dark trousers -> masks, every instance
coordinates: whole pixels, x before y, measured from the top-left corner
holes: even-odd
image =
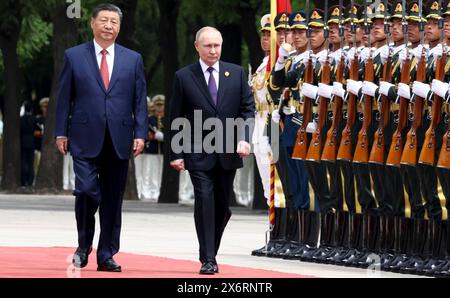
[[[102,150],[98,156],[94,158],[88,158],[73,156],[75,177],[75,189],[74,194],[76,197],[75,207],[78,235],[78,243],[79,247],[86,249],[92,245],[95,229],[95,212],[99,209],[100,229],[101,227],[99,242],[97,250],[97,263],[100,264],[114,255],[119,251],[120,243],[121,219],[121,213],[122,203],[126,182],[128,166],[128,160],[123,160],[118,157],[113,146],[108,128],[106,129],[105,138]]]
[[[403,182],[407,191],[411,208],[411,218],[423,219],[425,215],[425,206],[422,201],[421,186],[420,179],[415,166],[405,165],[401,165],[401,169],[400,167]]]
[[[31,186],[33,185],[34,175],[34,166],[33,168],[34,160],[34,148],[22,148],[21,153],[21,185],[24,186]]]
[[[303,160],[296,160],[291,158],[293,149],[292,147],[286,147],[287,153],[288,154],[287,163],[289,183],[293,197],[294,205],[296,209],[301,209],[308,210],[310,203],[309,189],[307,172]]]
[[[437,172],[439,181],[441,183],[442,189],[444,195],[446,200],[446,204],[445,205],[447,210],[449,210],[450,208],[450,169],[444,168],[437,168]]]
[[[421,185],[420,187],[423,197],[426,201],[426,207],[429,219],[441,220],[442,216],[442,209],[440,204],[440,200],[438,195],[437,184],[437,174],[436,169],[433,165],[422,164],[418,163],[416,168],[419,176]]]
[[[195,202],[194,215],[195,224],[199,245],[199,258],[200,262],[216,262],[216,257],[224,230],[232,214],[229,208],[230,200],[233,189],[233,183],[236,170],[224,170],[218,161],[214,168],[208,171],[190,170],[189,172],[194,189]]]
[[[404,192],[406,188],[404,186],[401,174],[400,167],[392,166],[385,166],[385,170],[386,174],[384,178],[385,186],[388,197],[389,211],[392,213],[387,213],[387,215],[404,216],[405,208],[405,197]]]
[[[353,163],[353,171],[355,176],[358,199],[362,209],[362,213],[366,214],[377,215],[377,206],[375,198],[372,193],[372,186],[370,172],[368,163]]]
[[[327,171],[326,166],[323,162],[319,162],[306,160],[305,165],[311,185],[318,200],[320,212],[324,213],[331,212],[334,207],[336,210],[336,200],[332,198],[330,194],[329,183],[327,177]]]
[[[343,196],[345,200],[348,210],[352,214],[356,214],[356,204],[355,183],[355,179],[353,171],[353,166],[351,161],[343,160],[339,160],[335,162],[340,169],[340,173],[343,183]]]

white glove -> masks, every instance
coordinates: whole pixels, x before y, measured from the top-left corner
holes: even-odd
[[[295,108],[293,106],[287,107],[289,106],[284,106],[283,109],[283,113],[286,115],[290,115],[294,113],[295,113]]]
[[[359,95],[359,91],[362,87],[362,82],[360,81],[356,81],[349,79],[347,81],[347,88],[348,92],[349,92],[357,96]]]
[[[318,89],[318,87],[310,84],[308,83],[303,83],[302,88],[302,94],[307,97],[311,99],[315,99],[317,95]]]
[[[282,44],[279,48],[278,53],[278,58],[277,62],[281,64],[285,64],[286,62],[287,57],[289,57],[289,53]]]
[[[372,52],[373,54],[374,50],[372,47],[372,49],[368,48],[364,48],[360,53],[360,57],[362,61],[367,62]]]
[[[402,64],[406,61],[407,55],[407,50],[408,49],[404,48],[400,51],[399,55],[399,59],[401,64]],[[409,59],[411,60],[413,55],[411,50],[409,50]]]
[[[352,63],[351,62],[354,60],[355,52],[355,48],[353,47],[349,49],[346,54],[346,61],[348,65]]]
[[[379,93],[385,96],[388,96],[389,89],[393,87],[394,87],[394,85],[385,81],[380,81]]]
[[[399,83],[398,86],[398,95],[403,98],[410,99],[411,97],[410,93],[410,89],[409,85],[408,85],[404,83]]]
[[[364,81],[362,85],[362,93],[366,95],[373,96],[371,97],[375,96],[376,88],[377,90],[378,86],[372,82],[368,81]]]
[[[430,54],[430,50],[426,47],[422,46],[424,45],[420,45],[415,48],[411,50],[411,54],[415,57],[417,61],[420,61],[423,49],[425,57],[424,58],[426,62]]]
[[[160,131],[156,131],[154,138],[155,136],[155,140],[162,142],[164,139],[164,134]]]
[[[330,58],[336,63],[334,64],[339,64],[340,60],[342,55],[344,55],[344,61],[346,60],[345,55],[345,51],[341,50],[343,49],[339,49],[334,52],[330,54]]]
[[[436,79],[433,79],[431,86],[431,91],[439,96],[439,97],[444,98],[446,94],[449,89],[449,83],[446,83]]]
[[[336,96],[337,96],[343,99],[345,98],[345,91],[343,87],[342,83],[338,82],[333,82],[333,89],[332,93]]]
[[[317,127],[317,124],[314,120],[313,122],[309,122],[307,126],[306,131],[308,133],[313,133],[315,132]]]
[[[389,46],[384,46],[382,47],[381,47],[379,51],[381,60],[382,65],[383,64],[385,64],[389,55]]]
[[[331,99],[332,96],[333,86],[321,83],[319,83],[318,90],[318,95],[325,98]]]
[[[425,84],[421,82],[417,81],[414,81],[412,90],[414,94],[422,98],[426,99],[430,90],[430,88],[429,84]]]
[[[280,119],[280,116],[278,110],[274,110],[271,114],[272,121],[276,123],[279,123]]]
[[[326,61],[327,57],[327,51],[322,51],[318,54],[311,53],[311,57],[313,64],[317,64],[315,63],[318,62],[322,65],[324,65]]]

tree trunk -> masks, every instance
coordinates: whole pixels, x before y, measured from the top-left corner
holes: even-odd
[[[169,136],[170,125],[168,115],[170,110],[173,78],[178,66],[177,26],[176,25],[181,1],[177,0],[158,0],[158,4],[160,12],[160,21],[159,25],[160,35],[160,45],[162,58],[164,69],[164,87],[166,98],[164,126],[164,135]],[[178,203],[179,197],[179,176],[178,172],[171,168],[169,162],[170,144],[167,140],[164,145],[164,153],[163,170],[160,196],[157,202],[164,203]]]
[[[255,14],[256,16],[257,12],[249,3],[247,7],[240,7],[239,13],[241,16],[241,30],[243,38],[246,43],[249,50],[249,57],[251,66],[253,70],[256,70],[261,63],[264,57],[264,53],[261,47],[260,41],[260,37],[256,23]]]
[[[241,24],[219,24],[217,29],[221,32],[223,39],[222,52],[221,56],[221,60],[239,65],[241,65],[242,61],[242,55],[241,51],[242,45],[242,39]]]
[[[120,33],[116,42],[126,47],[131,49],[136,50],[136,43],[134,39],[135,27],[135,18],[137,6],[137,0],[125,0],[127,1],[121,0],[123,1],[115,1],[116,5],[120,7],[123,13],[123,19],[121,24]]]
[[[1,6],[2,9],[6,9],[10,11],[10,17],[6,20],[0,20],[0,47],[2,52],[4,65],[5,98],[4,107],[4,115],[3,119],[4,123],[3,142],[3,168],[2,189],[8,191],[15,191],[20,185],[20,170],[21,160],[20,156],[21,152],[20,143],[20,118],[19,114],[20,108],[20,94],[22,79],[22,74],[20,73],[17,49],[17,45],[20,33],[22,18],[21,12],[22,6],[20,0],[4,2]]]
[[[67,18],[66,13],[66,5],[61,5],[51,10],[51,17],[53,25],[53,56],[54,62],[52,84],[48,109],[48,114],[45,120],[45,126],[42,147],[41,159],[36,180],[35,187],[38,192],[45,193],[49,192],[53,193],[58,192],[62,189],[62,157],[55,145],[54,140],[55,117],[56,111],[56,100],[59,81],[59,77],[64,61],[64,53],[66,49],[76,45],[78,38],[78,30],[74,19]]]

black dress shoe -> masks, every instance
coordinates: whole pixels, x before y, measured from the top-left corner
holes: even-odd
[[[116,263],[112,258],[110,258],[103,262],[102,264],[98,265],[97,271],[116,272],[121,272],[121,266]]]
[[[72,262],[76,268],[84,268],[88,263],[88,257],[92,250],[92,247],[89,247],[89,249],[85,249],[78,247],[76,251],[73,256]]]
[[[200,269],[200,270],[199,274],[212,275],[215,273],[218,273],[218,266],[212,262],[207,262],[203,263]]]

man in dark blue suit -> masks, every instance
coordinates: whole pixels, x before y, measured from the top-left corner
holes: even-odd
[[[128,161],[133,149],[135,157],[142,152],[148,132],[146,98],[146,85],[141,55],[115,43],[120,29],[122,12],[116,5],[102,4],[94,9],[91,21],[94,40],[66,50],[64,64],[60,77],[57,103],[55,136],[58,150],[65,155],[68,149],[73,157],[76,180],[74,194],[76,198],[75,207],[78,235],[78,246],[73,259],[74,265],[81,268],[87,266],[88,256],[91,251],[95,228],[95,212],[99,209],[101,231],[97,252],[98,271],[106,271],[121,272],[121,267],[112,258],[119,250],[122,199],[126,183]]]
[[[194,219],[200,248],[199,252],[201,265],[200,274],[211,274],[218,273],[216,258],[224,229],[231,215],[229,205],[236,169],[243,166],[242,157],[249,155],[250,151],[249,138],[251,134],[251,126],[227,128],[226,121],[239,119],[250,122],[254,119],[255,110],[253,97],[248,85],[246,76],[241,66],[219,61],[221,53],[222,37],[217,29],[210,27],[204,27],[197,32],[195,46],[200,57],[199,61],[176,72],[170,111],[170,122],[172,126],[170,134],[171,143],[171,166],[179,171],[188,169],[194,187],[195,201]],[[183,139],[183,151],[176,140],[180,134],[185,132],[186,127],[190,127],[188,131],[190,138]],[[184,118],[183,132],[177,132],[175,122],[177,118]],[[214,121],[214,130],[205,128]],[[209,139],[212,133],[217,133],[215,138]],[[207,148],[208,143],[215,149]]]

